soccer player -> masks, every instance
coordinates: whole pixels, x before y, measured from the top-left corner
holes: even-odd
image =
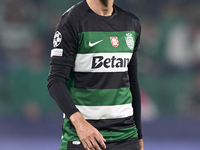
[[[143,144],[141,126],[141,104],[139,88],[137,77],[137,52],[139,48],[140,35],[141,29],[139,19],[134,15],[129,12],[125,11],[113,4],[115,0],[85,0],[72,7],[63,14],[61,19],[56,28],[53,43],[54,48],[51,51],[50,72],[48,78],[48,89],[50,94],[54,99],[64,114],[62,142],[59,150],[99,150],[103,149],[114,150],[143,150]]]

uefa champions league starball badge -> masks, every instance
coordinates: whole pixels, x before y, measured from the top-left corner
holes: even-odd
[[[133,50],[135,42],[134,44],[134,42],[133,37],[131,33],[127,33],[125,38],[127,46],[128,46],[130,50]]]
[[[56,31],[54,36],[53,43],[54,48],[60,45],[60,44],[62,40],[62,36],[60,32],[58,31]]]

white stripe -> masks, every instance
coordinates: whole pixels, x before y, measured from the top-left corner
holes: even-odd
[[[74,71],[79,72],[124,72],[128,70],[127,67],[128,64],[132,56],[132,53],[91,53],[89,54],[77,54],[76,58]],[[100,64],[102,66],[97,68],[92,68],[92,65],[93,67],[95,63],[95,67]],[[118,64],[122,64],[122,67],[116,67],[116,65],[120,65]],[[104,59],[100,60],[98,57],[102,57]],[[93,58],[95,58],[96,56],[96,59]]]
[[[54,56],[62,56],[63,54],[63,49],[55,48],[57,49],[52,49],[51,52],[51,57]]]
[[[85,119],[91,119],[95,120],[102,119],[110,119],[123,118],[134,115],[133,114],[133,111],[132,104],[122,104],[124,105],[107,106],[84,106],[76,105],[76,106],[79,110]]]

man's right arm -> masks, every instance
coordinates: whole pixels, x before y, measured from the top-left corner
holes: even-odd
[[[70,16],[66,14],[66,15],[62,17],[61,21],[58,23],[54,37],[53,44],[54,48],[51,50],[50,69],[49,75],[48,78],[48,89],[50,94],[57,103],[61,110],[65,113],[68,118],[74,113],[78,111],[66,86],[66,81],[68,80],[71,69],[73,67],[75,59],[77,49],[78,41],[78,36],[76,28],[73,24],[73,21],[71,21]]]
[[[68,90],[67,89],[66,85],[66,81],[69,75],[70,71],[70,67],[66,66],[59,65],[55,65],[51,64],[50,68],[50,72],[48,78],[48,90],[50,94],[56,102],[60,108],[66,115],[68,118],[73,114],[79,110],[76,108],[71,96]]]
[[[48,89],[50,94],[57,103],[60,108],[66,115],[70,120],[74,126],[79,137],[85,149],[87,150],[88,148],[92,150],[95,148],[95,149],[100,150],[100,148],[96,141],[97,140],[103,148],[106,148],[105,141],[105,140],[99,131],[90,124],[88,123],[75,106],[75,105],[67,88],[66,87],[66,81],[68,78],[71,68],[66,66],[51,64],[50,68],[50,72],[48,78]]]
[[[86,121],[79,111],[76,107],[70,94],[66,86],[66,81],[68,80],[71,70],[73,67],[75,60],[78,42],[78,33],[76,30],[76,26],[69,18],[69,16],[64,16],[56,28],[56,33],[54,37],[54,48],[51,52],[50,70],[48,78],[48,89],[50,94],[56,102],[60,108],[66,115],[70,120],[74,126],[79,137],[85,149],[89,148],[92,150],[96,149],[101,150],[97,142],[98,141],[103,148],[106,148],[105,140],[99,131]]]

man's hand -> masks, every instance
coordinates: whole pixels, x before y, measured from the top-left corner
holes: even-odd
[[[143,139],[139,139],[139,144],[140,150],[144,150],[144,146]]]
[[[80,113],[81,112],[77,112],[70,116],[70,119],[75,128],[79,138],[81,141],[83,145],[86,150],[101,150],[101,149],[98,144],[99,143],[102,147],[102,148],[106,149],[105,141],[106,141],[103,137],[101,133],[89,123],[88,123]]]

